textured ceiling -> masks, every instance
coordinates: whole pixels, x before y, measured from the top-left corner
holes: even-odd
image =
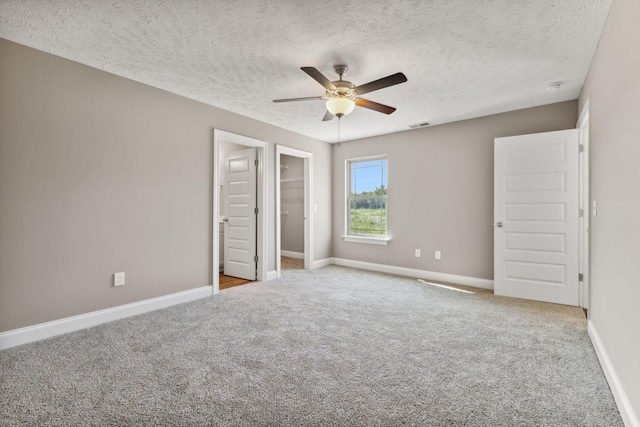
[[[425,122],[438,124],[578,98],[612,0],[404,0],[325,0],[321,2],[301,0],[194,0],[172,1],[150,0],[0,0],[0,37],[312,137],[333,143],[337,137],[337,120],[321,122],[325,109],[323,101],[274,104],[271,99],[324,95],[324,88],[300,70],[301,66],[314,66],[332,80],[337,79],[331,67],[338,62],[350,66],[345,78],[359,85],[400,71],[406,75],[409,82],[366,94],[365,98],[398,108],[389,116],[359,107],[341,120],[341,141],[407,130],[411,124]],[[544,85],[557,81],[563,83],[558,91],[547,92]]]

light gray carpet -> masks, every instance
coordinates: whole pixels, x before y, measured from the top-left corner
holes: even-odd
[[[294,270],[283,272],[282,279],[228,289],[212,297],[0,352],[0,425],[125,425],[390,426],[399,425],[444,426],[622,426],[622,422],[586,332],[584,315],[578,308],[496,297],[483,290],[470,295],[422,284],[413,279],[333,266],[314,271]]]

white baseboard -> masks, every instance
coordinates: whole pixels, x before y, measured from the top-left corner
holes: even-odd
[[[268,281],[276,279],[278,277],[277,275],[277,271],[275,270],[271,271],[268,271],[266,276],[265,281]]]
[[[281,250],[281,256],[289,257],[299,259],[304,259],[304,253],[291,251]]]
[[[324,258],[326,259],[317,260],[312,262],[312,264],[311,269],[315,269],[324,267],[332,264],[332,258]]]
[[[198,288],[114,307],[44,323],[0,333],[0,350],[40,340],[94,326],[104,323],[135,315],[136,315],[213,295],[212,286],[206,286]]]
[[[351,267],[381,272],[406,276],[435,281],[486,289],[493,290],[494,286],[493,280],[435,272],[373,263],[337,258],[331,258],[331,264]]]
[[[631,404],[623,387],[600,338],[592,322],[588,320],[587,329],[601,366],[603,370],[623,420],[626,427],[640,427],[640,421],[635,413]]]

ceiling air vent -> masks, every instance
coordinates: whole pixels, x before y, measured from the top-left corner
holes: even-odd
[[[419,123],[410,125],[408,126],[412,129],[415,129],[429,126],[431,124],[428,122],[421,122],[423,123]]]

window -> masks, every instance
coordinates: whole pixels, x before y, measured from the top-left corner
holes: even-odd
[[[344,240],[351,241],[359,241],[370,240],[386,243],[387,239],[387,159],[383,157],[347,161],[348,184],[347,207],[347,235]],[[368,238],[359,240],[348,240],[349,236]],[[371,241],[365,243],[373,243]]]

